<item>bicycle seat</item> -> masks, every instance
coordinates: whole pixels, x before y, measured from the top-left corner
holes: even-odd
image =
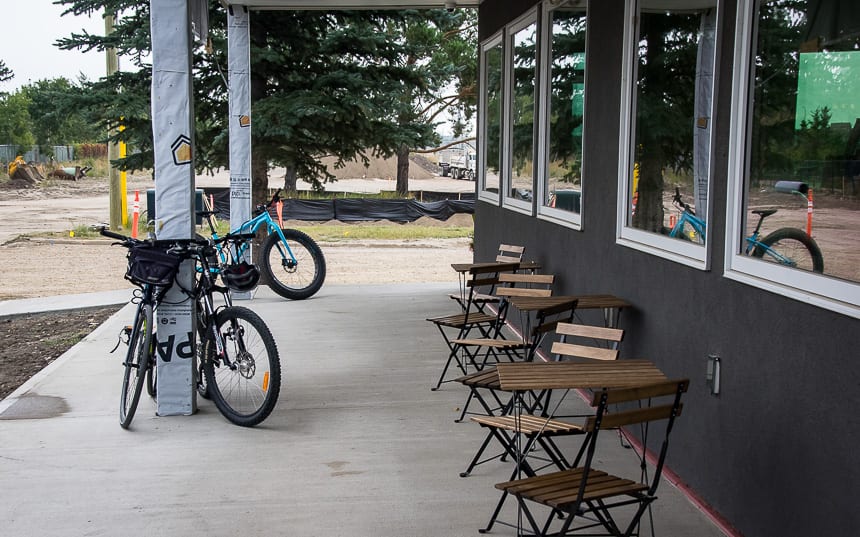
[[[765,210],[753,210],[752,213],[760,216],[762,219],[772,215],[776,213],[778,209],[769,209]]]

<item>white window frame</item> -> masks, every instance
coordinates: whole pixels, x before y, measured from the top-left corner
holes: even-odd
[[[502,49],[501,59],[502,75],[501,81],[502,89],[502,110],[504,110],[505,95],[506,89],[504,32],[500,30],[481,44],[479,48],[480,58],[479,73],[480,79],[478,126],[478,132],[481,139],[477,157],[477,195],[479,200],[496,205],[500,204],[500,193],[486,190],[487,156],[487,147],[488,137],[486,133],[487,112],[486,108],[487,104],[487,68],[485,58],[486,51],[500,45]],[[503,111],[500,119],[501,125],[499,156],[500,160],[499,179],[499,192],[504,188],[503,179],[505,164],[504,150],[505,144],[504,138],[505,128]]]
[[[750,100],[750,58],[755,45],[753,32],[757,25],[757,12],[754,0],[739,0],[736,25],[733,88],[731,109],[732,113],[728,156],[729,166],[728,174],[729,182],[728,188],[726,248],[724,277],[752,286],[856,318],[860,318],[860,284],[764,262],[742,254],[745,213],[746,180],[748,173],[746,139],[750,123],[748,119]]]
[[[540,48],[540,35],[541,30],[538,18],[538,10],[537,5],[506,26],[505,37],[505,93],[503,121],[504,127],[503,158],[504,172],[501,179],[502,204],[505,208],[531,216],[535,214],[536,192],[535,180],[540,159],[541,148],[537,144],[537,138],[535,131],[539,130],[540,120],[539,114],[540,98],[540,88],[539,83],[541,51],[538,49],[535,61],[535,73],[534,116],[532,141],[533,153],[532,186],[532,202],[513,198],[510,194],[512,183],[513,150],[511,145],[513,141],[512,109],[514,80],[513,73],[513,43],[516,33],[532,24],[536,26],[536,46]]]
[[[551,12],[559,6],[547,1],[543,6],[540,43],[541,47],[539,66],[540,74],[539,82],[541,90],[538,105],[538,144],[540,159],[536,164],[537,178],[537,186],[534,196],[538,218],[578,230],[582,230],[582,214],[585,207],[580,197],[580,213],[547,206],[542,203],[548,194],[549,172],[549,134],[550,116],[549,105],[551,97],[551,63],[553,30],[551,22]],[[587,114],[583,113],[583,145],[587,134],[586,123]],[[587,52],[588,48],[586,43],[586,57],[585,84],[587,89],[588,69]],[[585,163],[583,162],[583,175],[580,188],[585,191]],[[588,17],[588,10],[586,6],[586,17]]]
[[[635,48],[638,44],[639,1],[629,0],[625,3],[624,54],[622,65],[622,101],[620,134],[618,175],[620,179],[617,204],[616,240],[617,244],[663,258],[704,271],[710,269],[713,230],[707,233],[708,238],[704,246],[641,230],[628,226],[629,194],[633,180],[633,166],[631,161],[635,139],[636,100],[635,95],[636,70],[637,66]],[[707,221],[710,225],[713,205],[714,129],[711,129],[709,151]],[[711,110],[711,118],[713,118],[717,83],[715,72],[713,83],[713,96]],[[718,21],[723,8],[723,0],[716,0]]]

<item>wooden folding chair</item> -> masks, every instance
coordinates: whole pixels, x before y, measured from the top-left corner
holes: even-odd
[[[495,262],[502,263],[521,263],[525,248],[522,246],[500,244],[498,253],[495,258]],[[481,312],[487,304],[498,303],[499,298],[495,293],[495,283],[476,291],[470,299]],[[464,294],[462,293],[453,293],[448,296],[459,302],[465,310],[465,305]]]
[[[527,457],[536,446],[542,448],[548,458],[547,462],[561,470],[570,466],[563,454],[554,441],[555,437],[584,434],[581,425],[548,417],[549,391],[534,396],[535,406],[543,409],[542,415],[524,414],[510,414],[510,407],[501,415],[474,416],[470,419],[488,430],[487,436],[465,472],[461,473],[461,477],[467,477],[475,466],[501,456],[514,455],[514,440],[518,434],[526,438],[526,443],[522,451]],[[576,360],[616,360],[619,352],[618,347],[623,338],[624,330],[560,322],[554,328],[561,339],[553,343],[551,352],[557,359]],[[483,460],[479,459],[493,438],[500,442],[504,450],[503,454]],[[485,380],[486,384],[481,386],[473,382],[469,389],[475,391],[480,388],[496,392],[500,388],[497,375],[493,380]],[[533,475],[542,468],[533,470],[524,457],[521,462],[527,475]]]
[[[431,390],[437,390],[445,380],[446,375],[451,363],[455,362],[457,366],[464,374],[468,373],[466,362],[461,361],[457,347],[452,343],[452,339],[461,339],[467,336],[472,330],[477,329],[483,337],[487,337],[496,332],[504,321],[503,312],[491,313],[480,311],[473,299],[478,289],[484,286],[494,286],[498,283],[499,273],[514,271],[519,267],[519,263],[491,263],[475,265],[468,270],[464,286],[468,291],[463,302],[463,311],[453,314],[428,318],[439,330],[449,350],[448,358],[437,382]]]
[[[491,356],[498,362],[498,357],[502,354],[506,355],[510,360],[523,359],[534,351],[534,342],[527,338],[525,334],[519,337],[509,338],[500,337],[502,326],[498,326],[499,331],[490,337],[478,338],[464,338],[453,340],[452,343],[462,352],[469,354],[473,359],[484,350],[483,358],[484,365]],[[498,285],[496,292],[499,313],[506,318],[510,297],[546,297],[552,294],[551,286],[554,281],[554,275],[529,273],[525,274],[517,273],[501,273],[498,277]]]
[[[507,495],[514,495],[534,535],[565,535],[602,526],[611,536],[626,537],[638,534],[639,521],[650,504],[655,500],[668,448],[669,437],[676,418],[682,411],[681,395],[688,390],[689,380],[683,379],[666,381],[635,387],[604,389],[593,394],[592,405],[597,408],[595,415],[587,419],[581,427],[587,436],[572,468],[547,474],[530,476],[497,484],[496,488],[504,492],[500,504]],[[599,433],[604,429],[640,424],[644,427],[655,420],[667,420],[662,443],[656,462],[656,469],[650,484],[642,482],[641,476],[623,477],[611,474],[594,466]],[[531,502],[547,506],[550,510],[544,525],[539,525],[530,507]],[[489,532],[497,521],[498,507],[481,533]],[[608,412],[609,406],[623,404],[625,409]],[[561,520],[559,530],[550,532],[551,528],[557,520]],[[626,527],[616,518],[620,515],[627,518]]]

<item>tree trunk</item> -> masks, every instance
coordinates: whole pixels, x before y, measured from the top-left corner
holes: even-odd
[[[633,217],[633,227],[647,231],[660,232],[663,224],[664,210],[662,201],[663,188],[662,163],[663,159],[659,151],[654,151],[648,154],[643,154],[640,162],[638,188],[638,199],[635,213]]]
[[[284,192],[287,194],[293,194],[297,193],[297,172],[295,166],[286,166],[286,172],[284,178]]]
[[[397,159],[396,162],[397,175],[396,182],[396,190],[399,197],[407,197],[409,189],[408,187],[409,165],[409,149],[402,145],[396,154]]]

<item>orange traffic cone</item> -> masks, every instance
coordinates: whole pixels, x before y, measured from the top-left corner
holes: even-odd
[[[140,213],[139,192],[138,190],[135,190],[135,196],[133,204],[132,226],[131,231],[131,237],[136,239],[138,234],[138,226]]]

